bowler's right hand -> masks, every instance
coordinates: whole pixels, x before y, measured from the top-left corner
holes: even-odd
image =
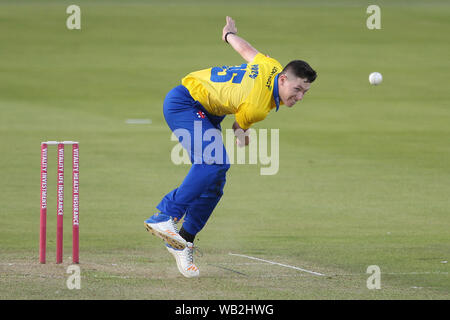
[[[225,36],[228,32],[232,32],[236,34],[237,33],[237,29],[235,25],[235,22],[231,17],[227,16],[226,19],[226,24],[223,29],[222,40],[225,41]]]

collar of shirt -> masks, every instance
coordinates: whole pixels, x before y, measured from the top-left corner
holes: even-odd
[[[276,112],[278,111],[280,103],[280,100],[278,86],[278,80],[279,74],[277,74],[274,79],[273,90],[273,95],[276,105]]]

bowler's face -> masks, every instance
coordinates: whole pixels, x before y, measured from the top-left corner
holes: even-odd
[[[307,79],[297,77],[290,74],[287,75],[283,74],[279,76],[279,94],[281,99],[286,106],[291,107],[298,101],[302,100],[306,92],[310,89],[311,83],[307,82]]]

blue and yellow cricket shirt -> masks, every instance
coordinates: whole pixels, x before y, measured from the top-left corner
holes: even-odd
[[[221,116],[229,114],[235,114],[236,121],[243,130],[248,129],[254,123],[263,120],[274,107],[278,110],[280,102],[278,91],[278,75],[283,69],[280,63],[276,60],[259,53],[258,53],[251,63],[237,66],[229,66],[215,67],[190,73],[182,79],[182,85],[186,87],[194,99],[200,102],[205,109],[212,115]]]

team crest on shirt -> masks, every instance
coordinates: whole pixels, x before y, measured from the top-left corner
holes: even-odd
[[[198,118],[203,119],[206,117],[205,113],[203,111],[199,110],[198,112],[197,110],[197,114],[196,112]]]

